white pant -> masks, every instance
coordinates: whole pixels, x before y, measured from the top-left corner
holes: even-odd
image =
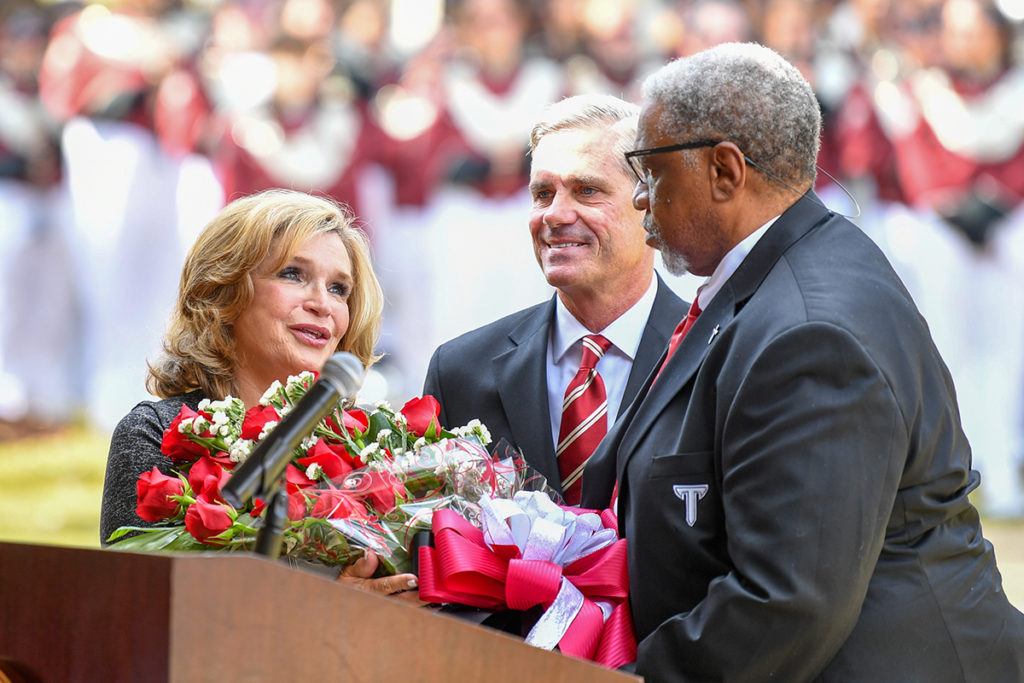
[[[879,243],[908,288],[929,325],[936,344],[948,366],[956,388],[963,426],[971,444],[975,466],[982,474],[979,503],[982,511],[991,516],[1024,517],[1024,493],[1020,473],[1024,448],[1024,210],[1018,210],[999,225],[986,251],[975,250],[955,229],[928,212],[911,210],[901,205],[872,206],[859,223]]]
[[[185,253],[200,230],[223,205],[222,191],[208,161],[199,157],[173,158],[164,153],[149,131],[127,123],[78,118],[66,124],[62,140],[65,168],[65,231],[75,259],[75,288],[81,311],[80,333],[84,399],[87,413],[100,427],[111,428],[138,401],[147,397],[144,385],[147,359],[155,359],[160,349],[167,318],[175,299]]]

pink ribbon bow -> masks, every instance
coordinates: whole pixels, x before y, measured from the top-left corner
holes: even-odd
[[[435,510],[432,521],[434,545],[419,548],[419,595],[426,602],[457,603],[481,608],[524,610],[540,604],[546,609],[526,638],[528,643],[551,650],[557,645],[561,652],[614,668],[636,660],[636,645],[628,601],[628,581],[625,539],[616,539],[613,515],[555,506],[544,494],[521,492],[512,500],[481,500],[483,530],[477,528],[451,509]]]

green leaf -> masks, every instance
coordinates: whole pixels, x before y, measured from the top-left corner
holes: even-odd
[[[138,531],[137,535],[126,538],[116,543],[116,548],[147,551],[178,550],[196,550],[205,549],[205,546],[194,539],[184,526],[174,526],[170,527],[122,527],[111,535],[111,539],[120,537],[129,532]]]
[[[378,433],[382,430],[387,429],[393,429],[392,424],[387,415],[382,411],[377,411],[369,415],[368,421],[369,425],[365,437],[367,442],[376,441]]]

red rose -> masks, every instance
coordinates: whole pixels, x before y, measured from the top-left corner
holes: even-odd
[[[386,514],[396,507],[398,497],[406,494],[405,486],[389,472],[375,472],[363,471],[346,478],[344,483],[345,491],[362,499],[376,511],[381,514]]]
[[[346,432],[360,436],[367,431],[369,424],[369,420],[365,412],[361,410],[355,410],[351,411],[343,411],[343,417],[344,431],[339,427],[333,416],[328,416],[326,420],[330,429],[340,436],[344,437]]]
[[[308,506],[308,502],[304,493],[300,490],[290,494],[288,500],[288,509],[287,513],[288,517],[291,521],[301,521],[307,516]]]
[[[407,421],[410,432],[418,436],[437,437],[441,431],[438,419],[440,408],[439,402],[432,396],[427,395],[421,398],[414,398],[410,400],[402,407],[400,411]]]
[[[298,459],[299,463],[307,468],[311,465],[316,464],[320,466],[328,478],[333,480],[342,477],[352,471],[357,466],[353,461],[347,450],[341,444],[329,444],[321,437],[309,451],[309,455]]]
[[[161,444],[161,452],[175,462],[192,462],[201,456],[209,453],[209,448],[195,442],[186,434],[179,432],[179,426],[183,420],[190,420],[196,417],[202,416],[209,419],[207,415],[194,411],[188,405],[183,404],[179,413],[164,432]],[[207,429],[202,431],[199,435],[205,438],[214,438],[212,433]]]
[[[288,464],[285,473],[286,487],[286,491],[290,494],[300,490],[311,487],[317,483],[305,475],[304,471],[299,469],[293,464]]]
[[[230,528],[234,522],[227,507],[204,494],[197,497],[196,502],[187,509],[185,516],[185,527],[196,540],[209,545],[222,545],[224,541],[214,538]]]
[[[257,405],[247,410],[244,416],[241,433],[241,438],[248,440],[257,440],[264,429],[267,422],[279,422],[281,418],[276,409],[272,406],[261,406]]]
[[[137,503],[136,512],[139,517],[145,520],[154,522],[173,517],[178,511],[181,504],[171,499],[170,496],[181,495],[184,489],[184,483],[177,477],[166,476],[154,466],[151,471],[142,473],[137,482]]]
[[[359,432],[361,434],[367,431],[369,424],[369,418],[363,410],[343,411],[343,412],[343,419],[344,425],[347,429]]]
[[[316,498],[310,516],[320,518],[334,519],[365,518],[366,514],[365,508],[354,498],[345,492],[337,489],[324,489],[312,493]]]
[[[195,496],[209,494],[210,498],[218,501],[222,500],[220,493],[220,489],[230,476],[228,472],[212,457],[208,455],[202,457],[193,464],[188,473],[188,480]]]
[[[308,505],[305,496],[302,491],[297,491],[288,495],[287,518],[292,521],[300,521],[306,517]],[[261,498],[255,497],[251,516],[258,517],[262,516],[267,507],[268,503]]]
[[[228,453],[224,451],[219,451],[209,456],[212,460],[220,464],[222,468],[229,472],[233,471],[238,464],[237,462],[233,461]]]

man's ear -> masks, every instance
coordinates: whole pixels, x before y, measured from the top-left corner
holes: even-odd
[[[716,145],[711,149],[710,158],[711,187],[712,197],[715,201],[727,201],[733,198],[737,192],[743,188],[748,180],[747,170],[742,151],[734,143],[726,141]]]

